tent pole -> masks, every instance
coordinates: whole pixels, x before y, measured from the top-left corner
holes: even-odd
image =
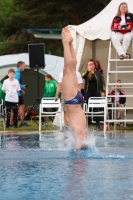
[[[79,39],[78,37],[77,41],[76,45],[77,44],[76,52],[77,64],[76,69],[79,70],[79,69],[81,62],[83,51],[84,50],[85,38],[83,36],[79,35]]]
[[[92,43],[92,59],[96,60],[95,59],[96,55],[95,54],[95,48],[96,40],[93,40]]]

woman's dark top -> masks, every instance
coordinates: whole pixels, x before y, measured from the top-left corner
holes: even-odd
[[[94,74],[92,74],[91,80],[89,79],[88,74],[89,72],[87,71],[82,74],[83,79],[85,79],[84,91],[87,92],[95,92],[100,94],[100,91],[103,90],[103,85],[101,73],[98,71],[94,71]]]
[[[88,87],[89,92],[93,92],[96,93],[97,91],[97,79],[95,75],[93,73],[89,82],[89,89]]]

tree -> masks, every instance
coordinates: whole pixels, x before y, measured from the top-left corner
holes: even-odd
[[[6,25],[6,21],[8,21],[10,15],[16,11],[16,9],[14,5],[14,0],[0,0],[0,9],[1,7],[0,12],[0,20],[1,18],[0,23],[0,41],[2,41],[4,37],[3,33],[2,33],[3,31],[3,27],[4,29]],[[7,37],[7,34],[6,35]]]
[[[50,1],[44,0],[14,0],[14,6],[17,9],[7,18],[9,19],[5,22],[5,26],[3,28],[3,34],[7,36],[9,36],[13,34],[17,31],[22,29],[23,28],[36,28],[40,29],[53,28],[61,28],[69,24],[77,25],[82,23],[88,20],[94,16],[102,10],[110,1],[111,0],[95,0],[88,2],[90,1],[83,0],[78,2],[77,0],[72,0],[74,1],[68,0],[48,0]]]
[[[49,28],[53,29],[56,28],[60,29],[65,26],[70,24],[73,25],[78,25],[88,20],[94,16],[102,10],[110,1],[111,0],[94,0],[92,1],[88,0],[88,1],[84,0],[80,1],[76,0],[70,1],[72,0],[37,0],[0,0],[2,2],[7,2],[3,5],[7,5],[8,1],[10,2],[10,8],[8,12],[4,16],[4,10],[1,14],[3,17],[0,23],[0,27],[2,27],[0,31],[0,34],[4,37],[2,38],[7,38],[12,35],[13,35],[17,32],[22,30],[22,28],[32,28],[45,29]],[[55,54],[60,54],[62,46],[61,41],[56,40],[42,40],[49,45],[47,50],[50,51]],[[18,44],[20,45],[20,49],[22,50],[21,46],[22,46],[23,41],[25,45],[25,41],[23,37],[22,40],[19,36],[15,41],[11,42],[10,40],[10,44],[11,48],[7,48],[9,53],[9,49],[15,49],[11,46]],[[7,50],[5,48],[4,52],[5,54]],[[27,46],[24,46],[24,49],[27,51],[25,48]],[[19,48],[15,48],[18,49],[18,54],[19,52]],[[4,48],[4,44],[3,47],[1,48]]]
[[[0,0],[0,6],[1,10],[0,11],[0,19],[2,20],[9,17],[11,13],[15,12],[14,1],[15,0]]]

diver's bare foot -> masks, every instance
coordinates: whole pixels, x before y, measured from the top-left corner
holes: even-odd
[[[68,45],[71,41],[66,35],[65,31],[64,30],[63,28],[62,33],[62,42],[63,44],[68,43]]]
[[[71,34],[70,36],[64,27],[62,30],[62,42],[65,43],[65,42],[69,43],[73,41],[73,37],[72,39]]]
[[[64,30],[67,35],[71,40],[71,42],[74,40],[72,36],[71,35],[70,30],[69,32],[68,28],[64,28]]]
[[[70,30],[69,32],[68,28],[64,28],[65,31],[69,38],[71,38],[71,41],[75,40],[74,39],[71,35]]]

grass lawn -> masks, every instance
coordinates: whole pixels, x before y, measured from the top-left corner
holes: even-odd
[[[21,131],[38,131],[39,129],[39,125],[37,124],[39,122],[37,120],[37,123],[33,120],[34,121],[28,121],[28,120],[25,122],[31,126],[25,127],[19,127],[20,123],[19,121],[18,124],[18,128],[12,128],[14,127],[6,128],[5,131],[18,131],[16,132]],[[53,125],[51,121],[46,121],[46,125],[42,126],[42,130],[59,130],[59,127]],[[5,130],[3,128],[3,122],[0,122],[0,131],[1,131]]]
[[[25,122],[31,126],[25,127],[19,127],[20,123],[19,121],[18,124],[18,128],[12,128],[14,127],[6,128],[5,131],[14,131],[16,132],[21,131],[25,131],[29,132],[34,131],[38,131],[39,129],[38,120],[36,121],[32,120],[32,121],[29,120],[28,122],[28,120]],[[53,125],[52,122],[53,121],[47,120],[44,126],[42,126],[42,131],[44,131],[49,130],[47,131],[54,130],[58,130],[60,131],[58,126]],[[133,130],[133,124],[127,124],[127,126],[125,127],[123,127],[116,125],[116,130]],[[3,122],[0,121],[0,131],[3,131]],[[110,129],[108,130],[114,130],[114,126],[110,126]],[[95,129],[95,126],[91,126],[90,128]]]
[[[122,127],[117,125],[116,128],[116,130],[133,130],[133,124],[129,125],[125,126],[127,127]],[[111,125],[110,130],[114,130],[114,126],[112,126]]]

